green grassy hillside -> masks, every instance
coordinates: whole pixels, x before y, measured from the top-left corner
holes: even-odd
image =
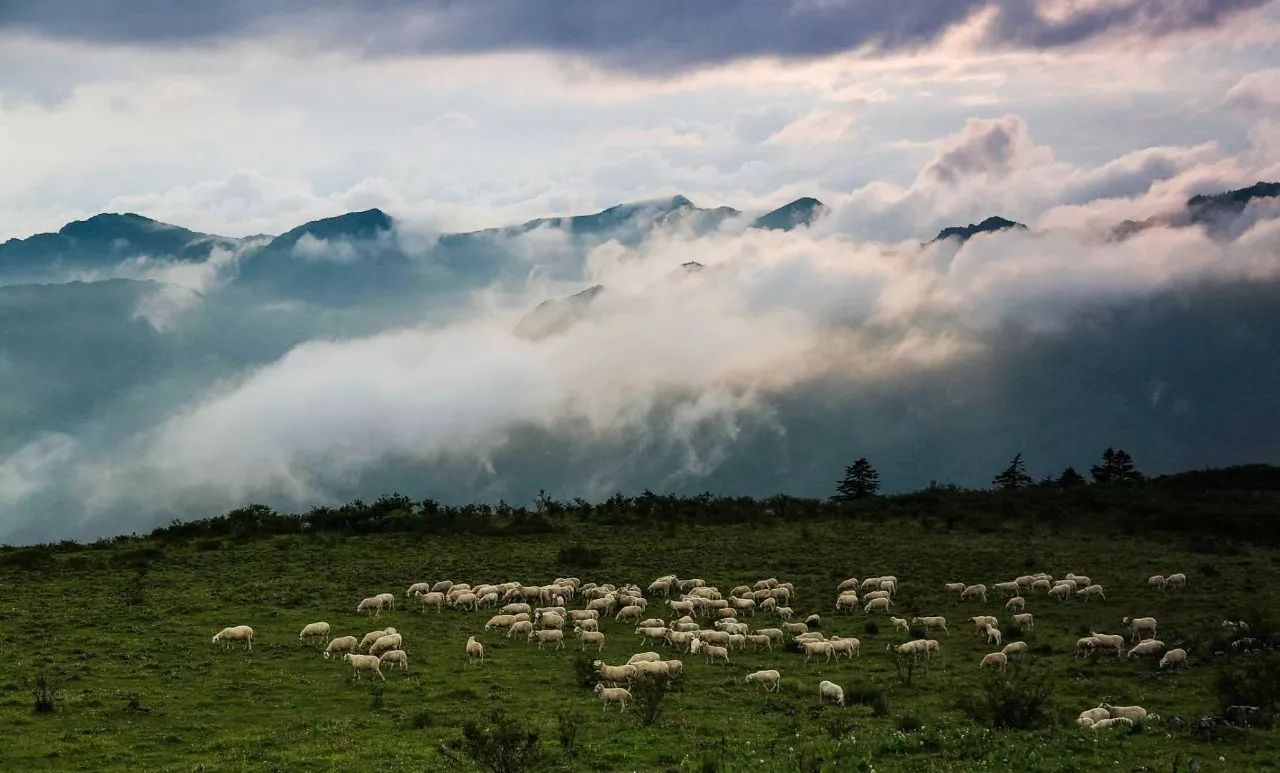
[[[1131,732],[1089,732],[1074,726],[1075,714],[1104,700],[1143,706],[1167,719],[1219,713],[1219,674],[1265,658],[1215,657],[1223,617],[1273,617],[1280,609],[1275,550],[1245,546],[1219,553],[1189,552],[1183,538],[1098,535],[1090,528],[1008,527],[983,534],[905,518],[732,525],[589,525],[565,516],[550,533],[523,536],[286,534],[240,541],[211,539],[109,543],[0,567],[0,769],[326,769],[435,770],[452,767],[439,748],[456,742],[466,721],[486,723],[498,708],[540,734],[541,770],[769,770],[864,769],[1172,770],[1176,760],[1198,759],[1202,770],[1264,770],[1280,761],[1280,736],[1272,729],[1239,730],[1208,740],[1154,721]],[[733,652],[728,666],[685,655],[686,674],[653,727],[600,704],[575,674],[576,650],[545,651],[482,628],[490,613],[416,613],[403,601],[404,588],[416,581],[543,583],[568,574],[587,581],[641,584],[666,573],[703,578],[724,590],[771,575],[797,584],[796,612],[822,614],[822,632],[861,638],[862,658],[807,666],[796,652]],[[970,632],[969,615],[1006,614],[997,593],[986,603],[960,603],[942,590],[946,580],[990,583],[1038,571],[1087,574],[1107,588],[1107,601],[1060,603],[1037,593],[1027,598],[1037,621],[1025,664],[1005,676],[977,670],[988,646]],[[896,615],[946,615],[941,660],[905,685],[885,645],[902,641],[879,616],[879,633],[869,634],[865,616],[832,614],[836,583],[845,578],[892,573],[901,579]],[[386,685],[353,681],[349,665],[321,659],[321,645],[298,643],[299,629],[318,619],[331,623],[335,637],[392,625],[404,635],[411,668],[387,673]],[[1158,674],[1155,663],[1073,658],[1075,640],[1090,629],[1121,634],[1124,616],[1157,616],[1165,643],[1182,642],[1196,660],[1182,672]],[[1049,683],[1052,693],[1051,721],[1029,730],[992,729],[960,710],[959,702],[1004,679]],[[607,622],[604,660],[616,664],[642,649],[628,625]],[[239,623],[257,629],[253,652],[223,650],[209,640],[222,627]],[[54,713],[35,713],[24,683],[42,672],[60,692]],[[353,612],[362,596],[395,592],[398,608],[372,623]],[[781,670],[783,689],[770,697],[741,679],[761,667]],[[1186,572],[1188,589],[1164,594],[1143,587],[1148,574]],[[560,550],[574,541],[604,551],[598,568],[575,566]],[[816,687],[824,678],[843,685],[853,706],[820,707]],[[483,667],[467,668],[463,645],[474,632],[489,650]],[[559,727],[577,727],[570,753],[559,743]],[[652,601],[650,612],[668,617],[664,602]],[[753,627],[775,626],[773,618],[755,617]]]

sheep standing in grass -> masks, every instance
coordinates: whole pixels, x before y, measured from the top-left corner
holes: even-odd
[[[527,620],[517,621],[508,629],[507,638],[511,638],[516,635],[522,635],[526,636],[534,630],[532,622]]]
[[[320,637],[323,641],[323,638],[329,635],[331,628],[327,622],[318,622],[305,625],[299,635],[299,641],[312,637]]]
[[[1124,637],[1120,635],[1106,634],[1101,634],[1091,631],[1091,637],[1097,640],[1097,648],[1111,649],[1115,650],[1118,658],[1123,654],[1125,641]]]
[[[372,616],[378,616],[383,608],[383,604],[381,599],[377,597],[370,597],[362,600],[358,605],[356,609],[356,614],[368,613]]]
[[[382,637],[396,632],[394,628],[388,628],[368,632],[364,635],[359,644],[359,648],[363,649],[369,646]]]
[[[1077,641],[1075,656],[1083,656],[1088,657],[1097,649],[1103,645],[1096,636],[1080,637]]]
[[[1110,713],[1104,708],[1099,707],[1082,711],[1078,717],[1078,721],[1087,719],[1089,724],[1106,719],[1110,718]]]
[[[1061,601],[1067,601],[1075,591],[1070,583],[1059,583],[1049,590],[1049,594]]]
[[[581,642],[580,648],[585,650],[588,645],[597,645],[597,651],[602,651],[605,642],[605,638],[604,634],[598,631],[594,631],[578,630],[577,635]]]
[[[335,638],[329,643],[324,652],[324,658],[329,659],[338,654],[355,653],[358,651],[358,643],[353,635]]]
[[[248,626],[242,625],[224,628],[212,637],[212,643],[222,643],[224,649],[231,648],[235,642],[245,642],[247,650],[251,650],[254,635],[254,630]]]
[[[837,599],[835,605],[835,611],[839,612],[843,611],[850,612],[854,611],[857,607],[859,603],[857,594],[850,592],[840,594]]]
[[[1002,671],[1005,670],[1007,663],[1007,657],[1005,653],[1001,652],[994,652],[984,656],[979,666],[980,670],[985,668],[992,667],[997,668]]]
[[[1091,730],[1095,731],[1122,727],[1127,728],[1134,726],[1134,721],[1126,717],[1118,717],[1099,720],[1087,726]]]
[[[777,692],[780,688],[780,672],[776,670],[762,670],[746,675],[744,681],[748,683],[757,683],[767,692]]]
[[[955,582],[950,582],[945,584],[945,591],[949,593],[962,593],[965,591],[966,587],[965,583]]]
[[[1001,633],[999,629],[993,625],[988,625],[984,631],[988,644],[999,647],[1001,643]]]
[[[563,630],[555,629],[532,630],[528,636],[529,641],[536,640],[538,645],[538,649],[541,650],[544,644],[555,643],[555,650],[563,649]]]
[[[961,600],[971,600],[976,599],[986,603],[987,597],[987,587],[983,584],[973,584],[965,587],[961,592],[960,596]]]
[[[408,662],[407,653],[403,650],[398,649],[385,652],[379,657],[380,662],[384,664],[388,663],[399,666],[402,670],[407,670],[408,666]]]
[[[808,663],[813,656],[825,656],[824,662],[828,662],[832,659],[833,651],[830,642],[824,641],[799,641],[800,648],[805,654],[805,662]]]
[[[1008,657],[1015,657],[1019,660],[1022,660],[1028,648],[1027,642],[1023,641],[1016,641],[1005,644],[1001,651],[1004,654]]]
[[[1013,622],[1018,626],[1021,631],[1026,631],[1034,629],[1034,616],[1030,613],[1014,614],[1012,617]]]
[[[369,655],[378,656],[388,651],[401,648],[403,644],[403,639],[401,635],[397,633],[390,633],[377,639],[372,645],[369,650]]]
[[[615,703],[619,705],[621,711],[625,711],[632,697],[630,691],[624,688],[612,687],[605,687],[602,683],[597,683],[594,692],[601,702],[602,706],[602,711],[607,710],[608,704]]]
[[[1161,590],[1165,590],[1166,582],[1164,576],[1160,575],[1154,575],[1148,578],[1148,587]]]
[[[1157,634],[1157,620],[1153,617],[1133,618],[1125,617],[1122,622],[1130,628],[1131,632],[1130,642],[1135,642],[1139,640],[1144,633],[1149,634],[1151,638],[1155,638]]]
[[[359,680],[362,672],[371,672],[375,674],[385,682],[385,677],[381,671],[379,658],[371,655],[362,655],[349,653],[344,655],[344,660],[352,664],[354,679]]]
[[[1165,644],[1161,641],[1154,639],[1149,639],[1140,642],[1130,649],[1126,656],[1131,659],[1135,657],[1153,657],[1162,653],[1165,648]]]
[[[926,617],[914,617],[911,622],[912,625],[920,625],[926,632],[937,630],[949,633],[946,624],[946,618],[939,616],[928,616]]]
[[[423,613],[427,607],[434,607],[439,614],[445,605],[446,600],[443,593],[432,591],[417,597],[422,607]]]
[[[1165,589],[1181,589],[1185,588],[1186,582],[1186,575],[1182,573],[1175,573],[1167,576],[1165,580]]]
[[[834,635],[828,643],[830,645],[832,653],[837,657],[842,654],[851,660],[855,655],[860,657],[860,640],[856,638],[842,638]]]
[[[465,649],[469,664],[479,663],[483,662],[485,655],[484,647],[474,635],[469,637],[468,641],[466,642]]]
[[[998,625],[997,617],[986,615],[970,617],[974,627],[974,633],[977,635],[985,635],[987,627],[993,627]]]
[[[1187,652],[1181,648],[1176,648],[1166,652],[1159,663],[1159,669],[1172,668],[1186,665],[1188,657]]]
[[[1082,596],[1086,602],[1092,598],[1096,597],[1105,600],[1106,598],[1103,586],[1095,584],[1080,589],[1076,593],[1077,596]]]
[[[825,703],[832,703],[843,706],[845,703],[845,698],[843,688],[839,685],[829,681],[824,680],[819,683],[819,694],[820,702]]]
[[[881,612],[888,613],[892,604],[891,600],[887,598],[874,598],[864,606],[864,614],[870,614],[873,612]]]
[[[906,634],[910,634],[910,626],[906,619],[890,616],[889,621],[894,631]]]
[[[1007,600],[1005,606],[1006,610],[1015,613],[1021,613],[1025,609],[1026,601],[1022,596],[1015,596]]]
[[[408,598],[429,592],[431,587],[431,583],[421,582],[409,586],[404,595]]]
[[[381,593],[376,596],[383,608],[390,610],[394,610],[395,596],[391,593]]]
[[[627,664],[616,666],[611,666],[600,660],[595,660],[592,665],[594,671],[599,678],[615,686],[622,682],[629,683],[637,672],[635,665]]]

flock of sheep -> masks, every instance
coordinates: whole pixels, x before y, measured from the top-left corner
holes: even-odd
[[[605,649],[605,636],[599,625],[601,618],[632,624],[642,644],[658,644],[679,654],[700,655],[708,662],[729,663],[731,651],[748,649],[773,651],[791,646],[804,655],[806,661],[861,657],[860,639],[831,635],[809,629],[822,625],[818,613],[799,620],[791,605],[796,596],[794,584],[770,578],[732,588],[727,594],[699,579],[682,579],[669,575],[657,578],[644,591],[638,585],[583,583],[575,577],[559,578],[547,585],[527,585],[517,582],[472,585],[447,581],[412,584],[403,595],[420,609],[476,611],[485,606],[496,611],[484,626],[485,631],[505,631],[505,638],[520,636],[539,647],[563,648],[568,629],[582,648]],[[899,581],[892,575],[842,581],[836,588],[835,613],[885,614],[894,633],[923,635],[885,648],[901,659],[926,666],[941,653],[941,643],[929,634],[950,633],[944,616],[918,616],[908,620],[891,615]],[[1027,597],[1039,591],[1056,601],[1106,599],[1105,589],[1086,576],[1069,573],[1059,580],[1040,572],[993,585],[946,583],[945,590],[964,602],[986,603],[989,590],[1003,594],[1011,624],[1023,632],[1035,628]],[[1189,663],[1185,649],[1167,647],[1157,637],[1157,620],[1152,617],[1122,618],[1130,636],[1092,632],[1077,641],[1076,655],[1084,657],[1110,650],[1129,658],[1161,656],[1159,669],[1181,667]],[[322,653],[326,659],[340,656],[352,666],[354,679],[368,673],[385,680],[382,665],[409,667],[403,636],[392,627],[367,632],[360,641],[349,635],[331,638]],[[594,660],[595,694],[604,708],[615,703],[624,711],[633,698],[629,687],[638,676],[677,677],[683,673],[683,661],[649,651],[636,654],[618,666]],[[1004,669],[1010,659],[1024,659],[1029,648],[1025,640],[1001,644],[1000,620],[994,615],[970,616],[974,634],[999,649],[983,656],[977,668]],[[1121,726],[1149,717],[1143,707],[1101,704],[1080,714],[1079,725],[1094,729]],[[396,595],[384,593],[361,600],[355,612],[374,617],[395,606]],[[227,647],[242,641],[251,651],[254,629],[244,625],[225,628],[212,638]],[[746,674],[744,680],[772,693],[780,690],[782,674],[775,668]],[[823,679],[817,687],[820,702],[845,705],[843,687]],[[1179,574],[1151,576],[1147,586],[1164,591],[1185,588],[1186,576]],[[468,667],[485,662],[485,646],[475,634],[464,643]],[[328,639],[332,627],[324,621],[304,626],[298,640]],[[649,616],[650,599],[662,599],[670,614]],[[769,617],[776,624],[758,629],[740,618]],[[1223,625],[1247,627],[1242,621]]]

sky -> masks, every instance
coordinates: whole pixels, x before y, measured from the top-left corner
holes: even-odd
[[[1267,197],[1208,225],[1187,218],[1187,198],[1280,179],[1280,0],[993,0],[587,3],[332,1],[177,3],[144,0],[0,3],[0,241],[45,232],[101,212],[130,212],[228,238],[282,233],[308,221],[378,207],[395,219],[373,239],[306,236],[275,250],[263,238],[223,243],[201,255],[110,253],[70,266],[50,252],[37,282],[0,264],[0,542],[93,537],[215,514],[252,501],[298,509],[398,491],[450,501],[528,502],[543,488],[564,499],[644,490],[824,496],[844,463],[867,455],[891,491],[940,481],[982,486],[1019,451],[1037,477],[1089,465],[1102,447],[1124,446],[1148,473],[1254,461],[1279,462],[1280,199]],[[439,235],[674,196],[745,212],[707,230],[641,213],[623,235],[582,236],[552,225],[453,244]],[[804,195],[828,205],[821,219],[788,232],[748,228],[749,218]],[[548,335],[521,334],[531,309],[600,284],[605,289]],[[939,230],[998,215],[1028,226],[967,240],[930,241]],[[1125,219],[1149,226],[1116,236]]]
[[[1111,195],[1133,197],[1152,182],[1277,142],[1272,113],[1280,96],[1280,6],[1260,0],[943,0],[887,5],[876,1],[557,3],[550,9],[527,3],[302,2],[179,4],[150,0],[35,2],[0,0],[0,238],[28,236],[101,211],[131,211],[229,237],[281,232],[309,219],[375,206],[450,231],[597,209],[620,202],[683,192],[699,204],[764,209],[803,194],[834,201],[849,196],[866,212],[845,224],[868,238],[898,239],[922,235],[993,206],[1026,223],[1056,206]],[[982,155],[950,158],[970,189],[944,207],[924,201],[927,185],[945,184],[939,165],[919,177],[940,149],[980,130],[996,122]],[[1018,172],[1031,166],[1024,190],[994,195],[979,178]],[[1220,169],[1193,185],[1233,184]],[[1072,191],[1047,190],[1063,179],[1075,180]]]

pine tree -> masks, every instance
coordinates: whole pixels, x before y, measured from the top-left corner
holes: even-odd
[[[844,502],[873,497],[877,495],[880,487],[878,473],[865,457],[857,460],[851,465],[845,468],[845,476],[837,485],[837,493],[830,498],[834,501]]]
[[[1029,486],[1034,482],[1027,471],[1020,452],[1011,461],[1008,467],[992,480],[992,485],[996,488],[1004,490],[1014,489]]]
[[[1143,477],[1141,473],[1136,470],[1132,457],[1122,449],[1114,449],[1109,447],[1102,453],[1102,465],[1094,465],[1089,469],[1095,482],[1100,484],[1119,483],[1130,483],[1140,481]]]
[[[1056,480],[1057,487],[1067,488],[1079,486],[1087,484],[1087,480],[1072,467],[1068,466]]]

